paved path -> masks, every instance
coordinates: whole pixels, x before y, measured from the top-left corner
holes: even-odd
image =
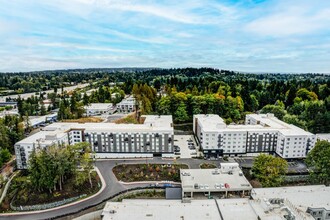
[[[6,184],[1,196],[0,200],[0,204],[1,204],[7,193],[7,191],[9,187],[12,180],[19,172],[14,173],[12,176],[11,176]]]
[[[28,220],[45,219],[52,218],[57,216],[71,213],[79,211],[84,208],[93,205],[97,204],[115,194],[128,189],[133,188],[147,186],[150,184],[148,183],[122,184],[118,181],[112,171],[112,168],[118,164],[142,164],[146,163],[146,159],[136,159],[132,160],[100,160],[96,161],[96,165],[100,172],[103,178],[106,183],[106,185],[102,193],[94,197],[76,204],[71,205],[69,204],[63,207],[57,207],[56,210],[43,210],[39,213],[25,214],[18,215],[20,214],[11,215],[1,214],[0,219],[23,220]],[[205,160],[195,159],[179,159],[175,161],[177,163],[183,163],[187,164],[191,168],[199,168],[199,164]],[[148,163],[161,163],[165,164],[170,163],[174,163],[174,159],[173,160],[157,158],[148,159]]]

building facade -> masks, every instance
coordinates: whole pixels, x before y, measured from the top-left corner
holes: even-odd
[[[114,109],[115,109],[112,103],[91,103],[83,108],[85,108],[85,114],[88,116],[92,116],[104,114],[109,113],[109,114],[111,113],[112,114]]]
[[[134,97],[128,97],[124,99],[121,102],[116,105],[117,109],[117,112],[122,113],[129,113],[135,111],[136,107],[136,101]]]
[[[172,121],[172,116],[161,116],[150,115],[143,116],[145,119],[143,124],[125,124],[103,123],[54,123],[46,127],[41,131],[27,138],[20,141],[15,144],[15,150],[18,169],[26,169],[29,156],[34,149],[39,148],[44,148],[52,145],[61,144],[69,144],[71,145],[82,142],[89,142],[96,157],[97,158],[124,158],[147,157],[159,156],[160,157],[173,157],[173,149],[174,133]]]
[[[216,115],[194,115],[193,128],[194,133],[200,145],[202,150],[207,157],[216,157],[226,155],[256,155],[263,152],[268,153],[275,153],[283,158],[291,159],[294,158],[305,158],[307,154],[313,147],[316,139],[315,135],[295,126],[279,120],[272,114],[251,114],[246,116],[245,125],[226,125],[223,119]]]

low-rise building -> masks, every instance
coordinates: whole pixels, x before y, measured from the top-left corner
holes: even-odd
[[[120,113],[129,113],[135,111],[136,107],[136,99],[133,97],[130,96],[124,99],[119,103],[116,105],[117,109],[117,112]]]
[[[95,154],[96,158],[124,158],[147,157],[159,156],[162,157],[173,157],[173,151],[174,132],[172,122],[172,116],[166,115],[158,116],[152,114],[147,116],[143,116],[145,119],[143,124],[125,124],[103,123],[54,123],[43,128],[42,131],[20,141],[15,144],[15,151],[18,169],[26,169],[29,155],[34,148],[44,148],[58,143],[73,144],[83,142],[89,142]]]
[[[296,218],[290,218],[292,219],[310,219],[323,220],[330,219],[330,188],[323,185],[310,185],[308,186],[297,186],[287,187],[265,188],[254,188],[251,193],[251,197],[257,202],[263,201],[267,201],[270,211],[272,208],[272,206],[277,205],[283,208],[286,207],[286,211],[290,211],[292,215],[288,215]]]
[[[45,123],[50,122],[55,122],[57,119],[57,113],[53,113],[51,114],[50,114],[42,116],[29,116],[29,126],[35,128],[43,126],[45,126]]]
[[[130,199],[126,199],[121,202],[107,202],[103,210],[102,215],[102,220],[120,220],[133,219],[146,220],[150,219],[171,220],[182,219],[197,220],[202,219],[219,220],[251,220],[255,219],[264,220],[325,220],[330,219],[329,201],[330,195],[330,187],[320,186],[307,186],[253,189],[251,193],[251,198],[211,199],[177,200],[147,199],[140,200]]]
[[[252,187],[248,181],[243,174],[237,163],[221,163],[219,169],[180,169],[180,176],[182,184],[182,198],[198,198],[207,196],[208,197],[224,198],[235,197],[242,197],[249,196]]]
[[[92,116],[104,114],[112,114],[114,112],[115,108],[112,103],[91,103],[83,108],[85,108],[85,114],[88,116]]]
[[[320,133],[316,134],[316,139],[319,140],[325,140],[329,142],[330,142],[330,133]]]
[[[315,135],[296,126],[284,122],[278,119],[272,114],[248,114],[244,125],[226,125],[223,119],[216,115],[194,115],[193,126],[193,130],[203,152],[206,157],[216,157],[226,155],[247,155],[252,156],[263,152],[275,154],[275,153],[283,158],[291,159],[294,158],[305,158],[308,152],[313,148],[316,139]]]

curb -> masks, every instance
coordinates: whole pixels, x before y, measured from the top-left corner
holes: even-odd
[[[1,213],[0,216],[9,216],[22,215],[33,214],[37,214],[45,212],[57,210],[75,205],[88,200],[97,196],[104,191],[105,187],[106,187],[106,183],[102,175],[97,167],[94,167],[95,170],[98,174],[102,183],[102,186],[100,190],[95,194],[86,198],[61,206],[56,207],[54,208],[42,210],[36,211],[23,212],[7,213]]]
[[[129,182],[117,181],[120,183],[124,185],[128,185],[141,184],[150,184],[154,183],[163,184],[168,183],[173,184],[177,184],[181,185],[181,182],[165,181],[149,181],[133,182]]]

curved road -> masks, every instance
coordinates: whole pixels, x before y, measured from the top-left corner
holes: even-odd
[[[145,159],[139,160],[102,160],[96,161],[96,165],[101,173],[106,183],[106,186],[102,193],[97,196],[90,199],[74,205],[61,208],[59,208],[56,210],[45,210],[40,213],[36,213],[17,215],[11,215],[1,214],[0,219],[21,220],[29,220],[44,219],[53,218],[57,216],[71,213],[79,211],[84,208],[92,205],[97,204],[115,194],[130,188],[134,188],[138,186],[145,186],[149,185],[148,183],[138,184],[129,184],[124,185],[119,183],[115,176],[112,172],[112,168],[118,164],[141,164],[146,163]],[[204,160],[192,159],[180,159],[175,161],[178,163],[183,163],[187,164],[191,168],[199,168],[199,164]],[[173,163],[173,160],[163,160],[159,158],[150,159],[152,158],[148,159],[148,163]]]

